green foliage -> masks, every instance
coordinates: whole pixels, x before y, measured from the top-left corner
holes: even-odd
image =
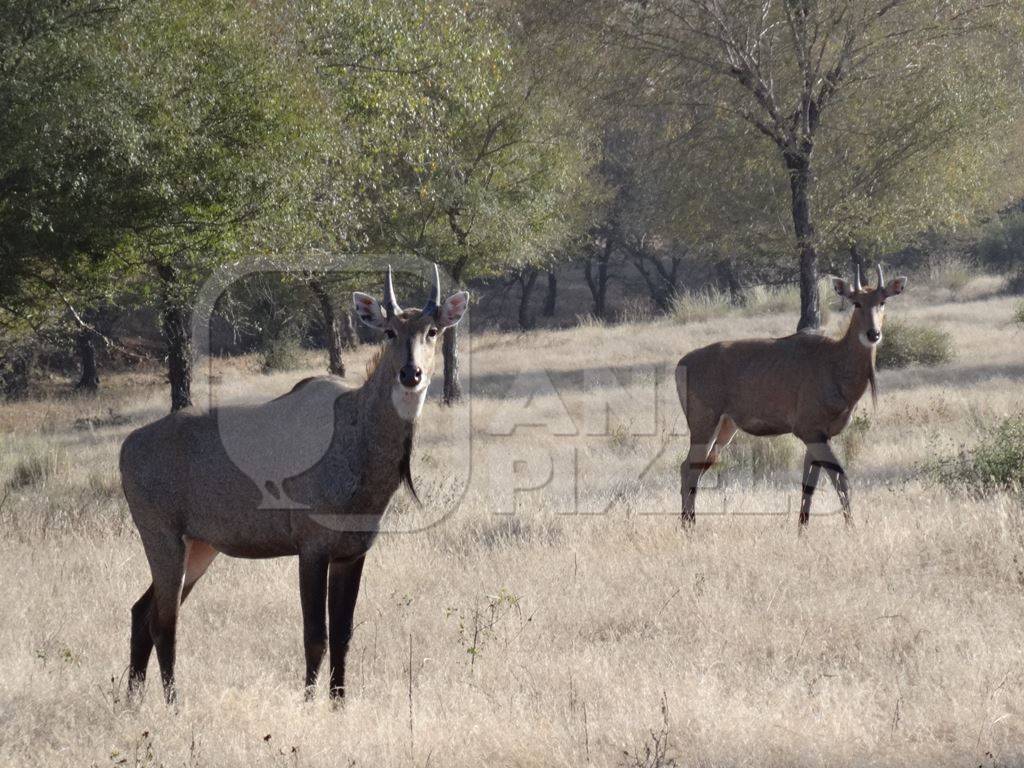
[[[260,352],[260,361],[262,373],[270,373],[294,370],[302,364],[302,352],[298,337],[292,333],[283,333],[266,342]]]
[[[953,357],[952,339],[948,333],[934,327],[914,325],[900,320],[893,320],[886,324],[883,331],[883,338],[877,353],[876,363],[878,368],[900,368],[912,365],[935,366],[949,362]]]
[[[105,258],[123,233],[124,221],[133,208],[123,182],[124,166],[112,148],[114,140],[103,88],[110,78],[101,65],[105,33],[118,21],[127,2],[91,0],[7,0],[0,11],[0,173],[0,324],[12,330],[41,330],[61,317],[65,300],[99,293],[111,269]]]
[[[1024,213],[1017,213],[1011,216],[997,219],[987,227],[985,233],[975,248],[975,254],[980,263],[991,269],[1006,273],[1024,271]]]
[[[1024,302],[1021,302],[1016,306],[1013,319],[1017,324],[1024,325]]]
[[[974,492],[983,493],[993,488],[1019,491],[1024,485],[1024,414],[1018,414],[1005,419],[972,450],[964,452],[957,456],[940,458],[933,461],[926,467],[930,475],[948,487],[964,489]]]

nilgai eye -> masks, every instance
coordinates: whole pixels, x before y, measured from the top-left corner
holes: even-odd
[[[386,335],[389,339],[393,339],[397,336],[396,332],[392,329],[391,330],[390,328],[385,330]]]
[[[438,332],[436,328],[430,328],[427,334],[428,338],[432,338],[436,337]]]
[[[885,306],[885,302],[883,301],[879,303],[880,308]]]

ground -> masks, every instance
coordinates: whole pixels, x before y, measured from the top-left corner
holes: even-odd
[[[343,706],[333,707],[322,689],[313,703],[302,701],[302,648],[295,559],[251,562],[219,558],[183,610],[179,641],[180,704],[169,710],[153,685],[139,707],[124,701],[130,606],[149,582],[144,556],[120,491],[115,455],[126,432],[164,412],[167,394],[157,375],[143,372],[108,377],[99,398],[63,397],[0,406],[0,581],[4,588],[0,641],[0,764],[62,766],[717,765],[1011,765],[1024,763],[1024,514],[1019,496],[994,492],[980,499],[949,491],[929,478],[924,465],[974,443],[1003,416],[1024,410],[1022,332],[1011,322],[1014,304],[983,279],[956,291],[915,288],[889,306],[890,315],[950,332],[957,358],[945,366],[881,372],[878,410],[865,398],[852,431],[837,443],[853,482],[855,526],[844,529],[834,492],[823,486],[808,531],[797,537],[798,453],[787,442],[740,441],[728,466],[699,497],[696,528],[685,533],[679,525],[678,464],[687,447],[665,379],[682,353],[714,339],[788,333],[792,314],[720,313],[686,324],[666,320],[513,335],[469,334],[471,403],[446,412],[432,398],[424,411],[414,470],[426,508],[417,511],[403,490],[393,503],[392,526],[368,556],[350,660],[350,692]],[[240,361],[219,361],[223,396],[275,397],[323,361],[309,357],[310,369],[262,376]]]

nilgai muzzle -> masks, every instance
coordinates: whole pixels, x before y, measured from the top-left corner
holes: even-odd
[[[189,409],[176,412],[131,433],[122,446],[120,464],[124,491],[149,563],[153,582],[132,608],[129,691],[135,695],[145,679],[149,659],[155,645],[167,701],[174,699],[175,637],[179,608],[218,553],[240,558],[264,558],[297,555],[304,634],[307,696],[311,696],[328,642],[327,620],[330,616],[330,694],[344,696],[345,661],[365,556],[377,534],[380,519],[402,480],[410,482],[409,463],[416,420],[421,411],[443,331],[459,322],[468,306],[468,293],[458,291],[441,304],[439,279],[435,266],[435,289],[423,309],[402,310],[397,303],[389,268],[383,303],[363,293],[353,293],[354,308],[364,323],[387,333],[378,361],[362,388],[350,389],[331,376],[305,379],[280,399],[259,406],[222,408],[203,413]],[[277,446],[293,455],[294,436],[322,432],[326,422],[329,436],[301,472],[263,487],[245,470],[237,441],[225,440],[226,432],[245,435],[260,456]],[[281,456],[285,465],[294,466],[294,455]],[[306,413],[305,421],[290,416]]]
[[[839,495],[845,521],[852,520],[847,476],[828,441],[847,426],[854,408],[870,384],[874,393],[874,359],[881,336],[886,298],[903,293],[908,279],[899,277],[886,284],[879,265],[877,288],[863,287],[858,273],[852,285],[839,278],[832,279],[836,293],[850,301],[854,310],[845,334],[839,339],[803,332],[782,338],[719,342],[690,352],[679,361],[676,371],[677,388],[690,430],[690,449],[681,467],[682,523],[694,522],[696,493],[700,477],[715,463],[738,429],[756,436],[793,434],[807,445],[803,468],[803,493],[799,519],[802,526],[808,522],[812,498],[822,467],[828,473]]]

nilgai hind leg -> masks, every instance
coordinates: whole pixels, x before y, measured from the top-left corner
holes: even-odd
[[[850,488],[847,475],[827,439],[805,440],[806,448],[803,469],[803,485],[799,521],[801,527],[808,523],[812,499],[820,474],[820,469],[825,469],[838,494],[845,523],[852,524],[852,513],[850,497]]]
[[[697,490],[699,483],[705,472],[717,462],[722,452],[732,440],[738,429],[734,421],[727,416],[722,416],[714,421],[714,429],[709,432],[704,425],[698,424],[697,431],[691,424],[691,439],[688,454],[681,467],[682,521],[685,526],[695,523],[695,503]]]
[[[136,698],[146,679],[147,669],[157,633],[153,628],[167,612],[159,616],[155,610],[155,584],[157,580],[156,569],[151,565],[154,580],[132,608],[131,646],[129,673],[129,698]],[[176,619],[178,610],[217,555],[217,551],[203,541],[187,540],[184,545],[184,577],[178,576],[176,582],[167,582],[173,568],[167,568],[168,573],[161,578],[170,585],[183,583],[181,594],[173,613]],[[169,703],[174,697],[173,680],[174,630],[171,631],[170,674],[164,674],[165,695]],[[161,594],[174,590],[169,586]],[[165,666],[161,660],[162,673]]]

